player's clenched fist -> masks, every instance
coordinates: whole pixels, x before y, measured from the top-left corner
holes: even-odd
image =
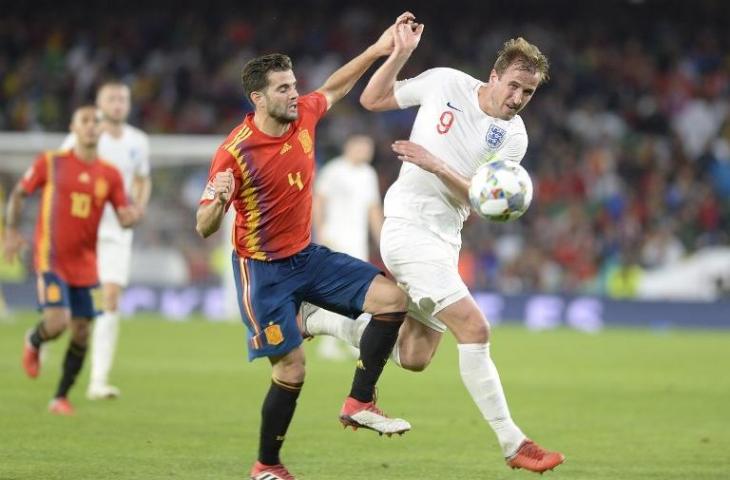
[[[399,17],[394,27],[395,29],[393,33],[394,47],[395,51],[399,53],[404,53],[410,55],[417,47],[424,29],[424,25],[416,22],[415,17],[409,11]]]
[[[217,173],[214,182],[215,197],[220,203],[225,205],[230,199],[233,192],[234,184],[234,177],[231,169],[230,168],[225,171]]]

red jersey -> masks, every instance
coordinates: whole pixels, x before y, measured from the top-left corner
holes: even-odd
[[[122,177],[118,170],[112,165],[97,159],[90,163],[82,161],[70,150],[59,152],[47,152],[39,156],[20,182],[22,188],[29,194],[42,187],[42,194],[36,226],[34,246],[35,268],[38,273],[52,271],[70,285],[82,287],[98,284],[96,256],[97,232],[105,204],[109,200],[116,209],[127,204]]]
[[[213,183],[217,173],[232,169],[235,179],[234,190],[226,210],[232,204],[236,212],[233,241],[238,256],[260,260],[276,260],[298,253],[311,242],[311,224],[312,188],[315,162],[314,158],[315,128],[319,120],[327,110],[327,100],[320,92],[313,92],[298,99],[298,119],[290,124],[288,132],[279,137],[272,137],[258,130],[254,123],[252,113],[248,114],[240,125],[235,128],[215,153],[209,173],[209,181],[200,203],[205,204],[213,201],[215,195]]]

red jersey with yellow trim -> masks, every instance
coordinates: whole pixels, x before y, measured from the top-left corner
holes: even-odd
[[[42,188],[42,194],[36,226],[34,246],[36,272],[53,272],[70,285],[82,287],[98,284],[96,252],[98,227],[107,201],[111,202],[115,209],[127,205],[122,176],[114,166],[99,159],[89,162],[81,161],[72,150],[57,152],[47,152],[40,155],[21,180],[21,186],[29,195]]]
[[[235,128],[215,153],[209,173],[208,183],[200,203],[205,204],[213,201],[215,194],[213,183],[217,173],[232,169],[235,179],[234,191],[226,210],[232,204],[236,212],[233,241],[237,254],[241,257],[267,261],[284,258],[298,253],[311,242],[311,224],[312,188],[315,162],[314,157],[315,127],[327,109],[327,100],[320,92],[314,92],[298,98],[298,119],[290,124],[288,132],[279,137],[272,137],[262,132],[255,126],[252,113],[248,114],[242,123]]]

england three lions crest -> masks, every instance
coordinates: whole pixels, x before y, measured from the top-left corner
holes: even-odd
[[[490,126],[486,135],[486,140],[489,150],[494,151],[500,148],[504,141],[506,136],[506,130],[494,124],[490,125]]]

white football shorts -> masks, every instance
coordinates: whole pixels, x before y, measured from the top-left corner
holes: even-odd
[[[97,245],[97,267],[101,284],[112,283],[125,287],[128,285],[130,273],[130,267],[132,248],[131,236],[130,241],[126,241],[117,239],[99,238]]]
[[[458,260],[460,247],[444,240],[424,226],[400,218],[388,217],[384,223],[381,234],[380,247],[382,259],[399,284],[409,296],[409,315],[430,328],[442,333],[446,331],[446,325],[434,316],[445,308],[470,294],[458,271]]]

